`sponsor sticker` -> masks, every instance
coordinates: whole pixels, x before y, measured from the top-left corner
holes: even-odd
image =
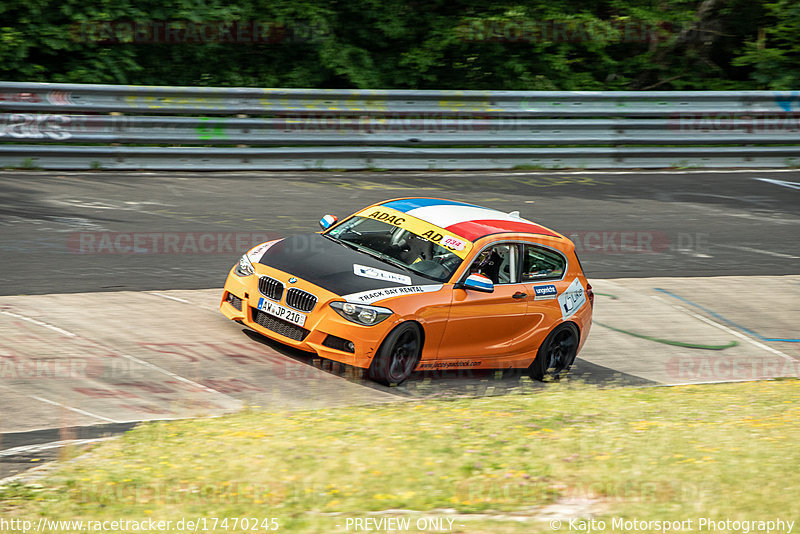
[[[363,210],[355,215],[385,222],[412,232],[412,233],[447,249],[463,259],[467,256],[473,244],[469,241],[447,233],[442,228],[402,212],[389,208],[382,207],[378,208],[373,207]]]
[[[447,360],[443,361],[439,361],[427,363],[420,363],[418,369],[444,369],[453,368],[476,367],[481,365],[482,361],[466,360]]]
[[[406,218],[398,214],[393,213],[388,211],[378,209],[370,212],[368,217],[376,220],[386,222],[395,226],[402,227],[405,222],[406,222]]]
[[[364,304],[371,304],[381,300],[397,296],[432,292],[439,291],[443,286],[443,284],[432,284],[428,285],[422,285],[403,287],[395,287],[372,290],[346,295],[342,297],[349,302]]]
[[[278,239],[272,241],[266,242],[256,246],[247,252],[248,259],[253,263],[258,263],[266,252],[270,248],[274,245],[283,239]]]
[[[354,264],[353,267],[355,275],[368,278],[392,282],[405,285],[411,285],[412,281],[409,276],[365,266],[358,264]]]
[[[546,300],[555,299],[557,296],[557,290],[556,286],[552,284],[547,284],[549,285],[534,286],[534,293],[535,295],[534,300]]]
[[[562,316],[565,319],[573,315],[585,304],[586,300],[585,291],[578,278],[575,278],[564,293],[558,296],[559,307],[561,308]]]
[[[440,244],[445,247],[456,251],[463,251],[466,247],[466,242],[463,240],[449,235],[445,235],[441,240]]]
[[[434,230],[428,230],[421,234],[422,237],[434,243],[453,251],[457,253],[464,251],[466,248],[466,242],[462,240],[446,234],[443,234]]]

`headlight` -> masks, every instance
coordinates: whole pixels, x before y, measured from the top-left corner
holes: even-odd
[[[330,303],[330,305],[339,315],[352,322],[363,325],[370,326],[377,324],[388,318],[393,313],[390,309],[379,307],[362,305],[345,302],[337,302]]]
[[[241,257],[237,266],[235,270],[235,273],[240,276],[248,276],[254,274],[254,268],[247,255],[247,253]]]

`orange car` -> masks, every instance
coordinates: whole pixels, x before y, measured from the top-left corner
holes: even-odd
[[[507,213],[461,202],[430,198],[406,198],[387,201],[367,207],[340,222],[329,214],[320,221],[323,231],[266,242],[249,250],[231,270],[225,283],[220,310],[227,316],[276,341],[366,370],[370,378],[383,384],[402,383],[414,370],[527,368],[532,379],[556,378],[568,371],[589,333],[594,297],[569,238],[520,217],[518,212]]]

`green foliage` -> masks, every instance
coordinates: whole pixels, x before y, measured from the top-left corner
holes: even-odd
[[[747,41],[742,55],[733,60],[734,65],[753,67],[752,77],[761,86],[777,90],[790,90],[800,88],[800,35],[797,30],[800,25],[800,4],[793,0],[781,0],[765,4],[768,14],[769,25],[754,39]]]
[[[800,5],[792,0],[657,0],[518,0],[514,2],[488,3],[477,0],[444,0],[414,1],[356,0],[332,3],[321,0],[245,0],[232,5],[217,0],[117,1],[79,2],[75,0],[6,0],[0,4],[0,76],[5,80],[128,84],[283,87],[549,90],[726,89],[796,89],[800,71],[800,39],[796,30],[800,19]],[[247,30],[263,37],[253,42],[247,38]],[[246,30],[238,37],[233,23]],[[154,27],[159,28],[157,40],[151,37]]]

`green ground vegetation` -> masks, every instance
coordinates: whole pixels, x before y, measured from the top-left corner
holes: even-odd
[[[454,532],[550,532],[550,524],[537,519],[543,507],[577,498],[590,502],[600,520],[616,516],[646,520],[674,520],[703,517],[738,520],[800,518],[796,472],[800,459],[800,380],[672,387],[606,388],[572,384],[551,385],[536,393],[497,397],[399,402],[387,405],[272,413],[254,408],[222,418],[147,423],[68,462],[35,483],[11,483],[0,490],[0,513],[2,517],[99,520],[149,518],[174,521],[192,517],[276,517],[283,532],[332,532],[348,517],[367,517],[369,513],[400,509],[417,511],[406,517],[438,516],[455,518]]]

